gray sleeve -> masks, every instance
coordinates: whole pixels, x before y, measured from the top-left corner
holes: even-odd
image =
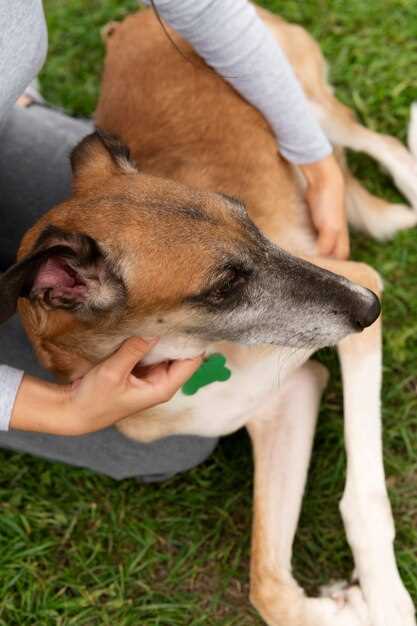
[[[17,98],[35,76],[42,64],[46,54],[47,38],[42,4],[42,0],[4,0],[0,5],[0,122],[3,120]],[[5,365],[0,365],[0,431],[8,430],[17,393],[23,377],[23,372]]]
[[[0,431],[8,430],[13,409],[17,393],[21,383],[24,372],[4,365],[0,365]]]
[[[279,150],[286,159],[296,164],[305,164],[319,160],[330,154],[332,149],[314,116],[301,87],[284,53],[251,4],[246,0],[155,0],[155,5],[162,18],[188,41],[205,61],[225,78],[245,99],[262,112],[279,140]],[[145,4],[150,4],[150,0],[144,0]]]
[[[42,0],[0,0],[0,122],[3,120],[15,102],[39,71],[45,59],[47,50],[47,33],[43,10]]]

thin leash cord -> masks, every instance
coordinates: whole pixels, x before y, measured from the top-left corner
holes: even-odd
[[[150,0],[150,3],[157,19],[165,35],[177,52],[182,56],[184,60],[192,65],[198,69],[205,69],[211,71],[215,71],[207,65],[206,66],[197,64],[188,56],[186,54],[174,40],[170,34],[157,8],[154,0]]]
[[[198,64],[193,61],[181,48],[174,40],[170,34],[158,10],[154,0],[150,0],[150,3],[156,17],[165,35],[172,45],[177,52],[181,55],[184,60],[194,67],[199,70],[208,71],[217,74],[215,69],[206,64]],[[224,79],[229,80],[239,78],[239,76],[229,75],[222,73],[221,75]]]

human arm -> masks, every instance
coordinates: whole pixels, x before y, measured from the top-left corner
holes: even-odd
[[[201,358],[164,363],[148,368],[138,377],[131,373],[134,368],[154,344],[150,344],[139,338],[130,338],[112,356],[92,369],[81,379],[70,385],[58,385],[25,375],[20,377],[21,381],[14,403],[9,403],[11,413],[10,428],[20,430],[70,436],[84,434],[105,428],[128,416],[169,400],[201,364]],[[3,416],[3,430],[5,420]]]
[[[44,16],[42,0],[7,0],[0,5],[0,126],[6,122],[8,115],[16,101],[40,70],[46,57],[47,49],[47,31]]]

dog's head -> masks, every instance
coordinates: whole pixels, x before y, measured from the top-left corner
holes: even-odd
[[[221,194],[199,192],[173,182],[139,173],[129,158],[127,150],[113,138],[98,132],[83,140],[72,154],[74,185],[73,197],[48,212],[25,236],[20,249],[18,262],[0,278],[1,293],[0,318],[4,320],[14,312],[18,298],[24,324],[44,365],[71,378],[82,373],[81,363],[92,363],[112,352],[129,335],[159,336],[187,341],[191,351],[198,352],[209,342],[224,340],[248,344],[272,344],[313,349],[337,343],[342,337],[370,325],[379,314],[379,301],[373,293],[338,276],[290,255],[271,243],[256,227],[239,201]]]

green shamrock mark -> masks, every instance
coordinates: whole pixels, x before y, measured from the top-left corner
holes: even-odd
[[[215,382],[226,382],[231,376],[231,371],[226,366],[226,358],[221,353],[215,353],[207,357],[199,368],[187,382],[182,386],[182,392],[186,395],[193,395],[201,388]]]

